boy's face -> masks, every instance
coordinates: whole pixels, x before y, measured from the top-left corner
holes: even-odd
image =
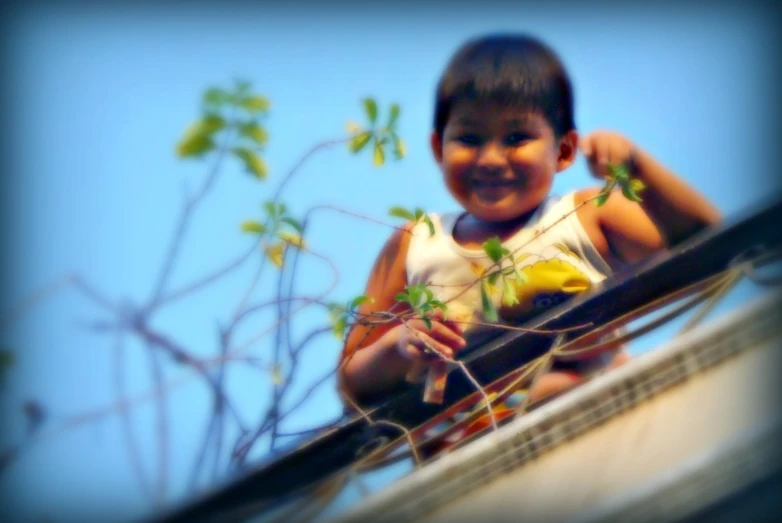
[[[555,174],[571,165],[576,156],[577,133],[572,130],[557,140],[552,128],[543,116],[538,113],[481,101],[463,101],[454,106],[444,129],[442,139],[433,133],[432,146],[435,157],[441,168],[448,189],[465,210],[477,218],[488,221],[510,221],[533,210],[545,199],[551,188]]]

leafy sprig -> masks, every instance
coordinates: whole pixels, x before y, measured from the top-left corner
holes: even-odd
[[[356,316],[358,312],[358,308],[365,303],[374,303],[374,298],[365,295],[361,295],[352,299],[345,305],[334,303],[328,305],[328,309],[330,314],[330,321],[334,335],[339,339],[343,339],[347,328],[352,318]]]
[[[421,319],[430,330],[432,326],[431,317],[439,308],[443,313],[444,317],[447,317],[447,305],[440,300],[435,298],[433,291],[423,284],[416,284],[418,285],[406,286],[403,292],[398,293],[395,297],[395,301],[406,304],[414,311],[415,315]]]
[[[397,124],[401,110],[400,106],[396,103],[390,104],[387,121],[384,126],[378,123],[378,106],[375,98],[363,98],[362,105],[369,124],[366,128],[352,122],[348,122],[348,130],[351,135],[348,145],[349,151],[355,154],[360,153],[368,144],[372,143],[373,157],[373,164],[381,167],[386,161],[386,150],[389,146],[396,161],[402,159],[406,154],[406,148],[404,143],[397,133]]]
[[[260,154],[270,138],[262,122],[268,114],[270,103],[267,98],[252,92],[250,83],[245,81],[236,81],[233,89],[228,90],[217,87],[208,88],[202,96],[202,118],[187,128],[184,136],[176,146],[176,154],[182,158],[200,158],[217,149],[216,138],[218,134],[230,130],[235,130],[240,140],[230,151],[233,156],[240,160],[246,171],[259,180],[265,180],[268,175],[268,167]],[[240,116],[229,120],[226,113]]]
[[[426,223],[429,229],[430,237],[435,234],[435,229],[433,223],[428,215],[420,208],[416,208],[413,210],[408,210],[400,206],[393,206],[389,211],[389,215],[411,221],[415,224],[422,222]]]
[[[610,196],[614,188],[619,186],[625,198],[635,202],[641,202],[643,201],[639,194],[645,189],[645,185],[641,180],[630,177],[630,168],[626,165],[618,165],[620,166],[608,165],[609,174],[604,185],[595,201],[596,206],[601,206],[605,204]]]
[[[288,214],[286,205],[282,203],[266,202],[262,207],[267,214],[266,225],[260,221],[246,220],[241,225],[241,230],[244,232],[274,239],[271,243],[265,243],[264,248],[265,252],[270,261],[279,268],[282,268],[285,250],[289,245],[300,249],[305,249],[306,245],[302,237],[303,229],[301,223]]]

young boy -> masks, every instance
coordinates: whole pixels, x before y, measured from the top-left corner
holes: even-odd
[[[499,291],[491,297],[503,319],[520,321],[596,284],[624,264],[632,263],[680,241],[721,218],[717,210],[696,191],[625,137],[614,132],[598,131],[579,137],[575,127],[570,79],[557,56],[544,44],[529,36],[498,35],[467,42],[452,58],[438,84],[431,147],[448,190],[464,209],[460,214],[430,215],[436,234],[431,235],[426,224],[409,224],[391,236],[383,248],[371,272],[365,294],[375,299],[362,305],[359,313],[405,310],[394,299],[407,285],[426,284],[448,308],[447,321],[440,316],[428,329],[421,320],[355,326],[346,338],[340,381],[343,392],[359,402],[376,398],[405,379],[414,368],[420,370],[439,358],[424,349],[428,346],[450,359],[457,357],[471,331],[487,328],[481,310],[480,285],[471,285],[492,263],[480,247],[488,239],[497,236],[511,253],[523,277],[516,289],[518,304],[503,307]],[[616,193],[601,207],[591,202],[601,191],[599,187],[575,191],[558,200],[549,196],[554,176],[572,165],[580,149],[597,179],[609,175],[609,166],[627,166],[632,176],[645,184],[640,205]],[[622,352],[549,371],[528,393],[533,401],[576,383],[585,372],[621,364],[628,356]]]

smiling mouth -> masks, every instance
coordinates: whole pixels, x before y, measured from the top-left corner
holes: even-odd
[[[472,185],[479,188],[486,187],[508,187],[515,186],[519,185],[519,181],[515,180],[480,180],[472,179]]]

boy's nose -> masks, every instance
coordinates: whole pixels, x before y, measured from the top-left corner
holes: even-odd
[[[491,142],[487,142],[480,149],[476,164],[477,164],[478,168],[490,171],[499,169],[504,167],[506,160],[503,148],[498,144]]]

